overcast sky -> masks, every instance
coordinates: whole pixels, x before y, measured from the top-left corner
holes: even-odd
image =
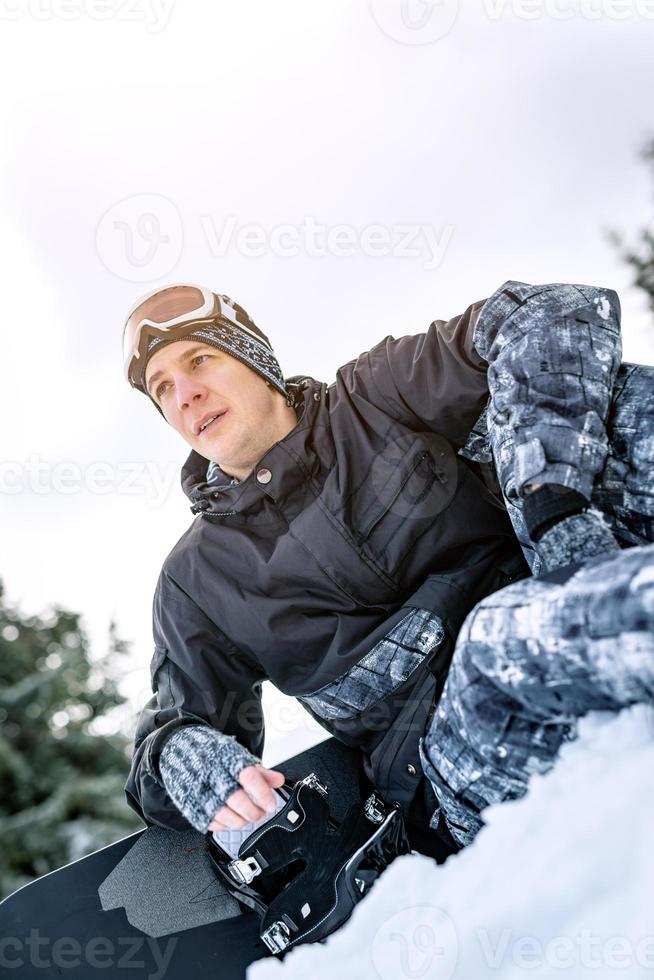
[[[488,295],[507,279],[581,282],[617,288],[623,305],[624,359],[654,363],[654,329],[646,307],[605,233],[613,227],[631,236],[652,222],[652,182],[637,153],[653,134],[654,0],[539,0],[316,2],[153,0],[0,0],[2,156],[0,251],[2,259],[5,351],[2,360],[1,576],[10,600],[32,613],[57,603],[81,612],[98,653],[112,615],[133,647],[133,669],[124,684],[136,703],[147,696],[152,594],[163,559],[192,520],[178,477],[189,448],[121,377],[120,337],[124,311],[145,291],[172,280],[204,283],[240,302],[270,337],[286,375],[303,372],[329,382],[338,367],[388,334],[414,333]]]

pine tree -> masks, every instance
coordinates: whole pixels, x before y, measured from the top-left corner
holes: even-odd
[[[117,637],[115,623],[109,626],[108,651],[96,660],[89,657],[89,645],[77,614],[56,606],[48,617],[25,617],[7,604],[0,580],[0,897],[41,875],[116,840],[144,825],[125,803],[123,787],[129,768],[130,740],[118,731],[102,734],[97,731],[100,718],[105,730],[126,702],[118,690],[121,663],[128,645]]]
[[[627,245],[622,235],[615,231],[609,232],[609,239],[619,250],[624,261],[631,267],[634,274],[634,285],[646,294],[650,310],[654,313],[654,223],[638,232],[635,245]],[[654,139],[647,143],[642,151],[641,156],[651,168],[654,176]]]

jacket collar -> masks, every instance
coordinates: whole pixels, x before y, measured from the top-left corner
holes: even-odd
[[[243,481],[236,481],[216,464],[212,465],[211,480],[207,480],[207,470],[211,462],[194,450],[188,456],[181,470],[181,483],[183,491],[191,503],[191,512],[196,514],[201,512],[226,516],[246,510],[265,494],[277,500],[285,496],[298,484],[304,481],[306,474],[295,464],[294,451],[302,453],[305,441],[304,431],[311,426],[327,385],[307,376],[295,376],[286,380],[286,386],[292,396],[298,424],[289,434],[273,446],[260,460],[252,472]],[[263,485],[257,481],[256,474],[263,468],[269,469],[273,475],[269,484]]]

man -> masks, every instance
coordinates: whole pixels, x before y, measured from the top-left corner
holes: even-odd
[[[153,697],[140,716],[126,798],[146,821],[177,829],[239,828],[271,811],[283,774],[259,765],[264,736],[259,687],[266,677],[299,700],[335,737],[362,750],[367,775],[384,798],[399,802],[408,818],[423,815],[448,849],[455,850],[474,839],[486,804],[523,794],[530,774],[551,767],[562,739],[574,737],[576,719],[589,710],[650,700],[654,689],[654,522],[652,427],[654,423],[654,371],[622,362],[616,293],[587,286],[508,284],[448,322],[435,320],[424,334],[386,339],[339,370],[333,385],[300,376],[285,380],[268,339],[239,305],[202,287],[168,286],[141,299],[128,316],[124,334],[125,373],[192,448],[181,476],[195,519],[165,561],[154,598]]]

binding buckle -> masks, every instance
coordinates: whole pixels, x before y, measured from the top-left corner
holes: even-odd
[[[261,934],[261,938],[270,951],[274,954],[281,952],[289,946],[290,942],[290,931],[287,925],[281,920],[277,920],[267,929]]]
[[[315,790],[325,797],[328,795],[328,788],[324,784],[320,782],[315,772],[311,772],[301,780],[302,783]]]
[[[374,793],[365,801],[364,809],[365,816],[373,823],[377,824],[382,823],[385,817],[385,812],[382,801]]]
[[[250,856],[244,859],[234,859],[228,866],[228,870],[237,883],[242,884],[248,884],[263,870],[254,856]]]

